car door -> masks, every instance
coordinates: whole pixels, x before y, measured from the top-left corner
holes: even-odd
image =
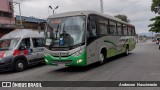
[[[30,38],[26,38],[22,39],[22,40],[20,44],[20,46],[23,45],[27,46],[26,47],[27,52],[29,52],[25,55],[27,59],[28,61],[29,59],[29,61],[34,59],[34,55],[30,52],[29,51],[31,47],[31,42]]]
[[[34,60],[36,61],[34,62],[39,62],[45,60],[43,59],[44,57],[43,51],[44,49],[44,39],[42,38],[32,38],[33,48],[32,50],[34,51],[32,52],[35,56]]]

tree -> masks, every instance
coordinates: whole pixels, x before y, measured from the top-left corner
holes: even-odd
[[[150,21],[156,21],[154,23],[149,25],[150,26],[147,26],[152,28],[148,31],[156,32],[156,33],[160,32],[160,16],[156,16],[156,17],[151,19]]]
[[[114,17],[118,18],[125,22],[128,22],[129,24],[130,21],[126,15],[122,15],[119,14],[114,16]]]
[[[159,12],[159,9],[156,7],[160,7],[160,0],[152,0],[151,11],[157,13]]]
[[[155,18],[150,19],[150,21],[154,21],[154,23],[147,26],[150,27],[152,28],[148,31],[157,32],[155,33],[160,32],[160,16],[156,16]],[[160,7],[160,0],[152,0],[151,11],[157,13],[159,13],[159,10],[160,8],[156,8],[159,7]]]

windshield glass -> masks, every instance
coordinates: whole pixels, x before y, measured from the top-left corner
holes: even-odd
[[[46,45],[50,46],[51,44],[53,48],[54,47],[67,47],[72,46],[83,43],[84,42],[84,38],[85,24],[85,16],[75,16],[71,17],[67,17],[59,18],[52,19],[48,19],[48,27],[45,33],[46,43]]]
[[[14,39],[8,39],[0,40],[0,50],[10,50],[14,48],[17,44],[19,40],[18,38]]]

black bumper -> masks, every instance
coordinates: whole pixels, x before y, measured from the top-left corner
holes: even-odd
[[[2,58],[0,61],[0,70],[11,70],[12,68],[12,57],[4,57],[6,58]]]
[[[11,70],[12,68],[12,64],[10,63],[0,63],[0,70]]]

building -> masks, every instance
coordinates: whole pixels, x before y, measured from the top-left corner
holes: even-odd
[[[15,21],[13,7],[13,0],[0,0],[0,37],[7,33],[8,33],[16,28],[15,25]]]
[[[26,29],[31,29],[38,30],[38,26],[41,26],[41,28],[43,31],[45,27],[45,23],[47,21],[43,19],[33,18],[35,17],[29,17],[21,16],[22,20],[22,27]],[[20,27],[20,16],[16,15],[16,25],[19,25]]]

